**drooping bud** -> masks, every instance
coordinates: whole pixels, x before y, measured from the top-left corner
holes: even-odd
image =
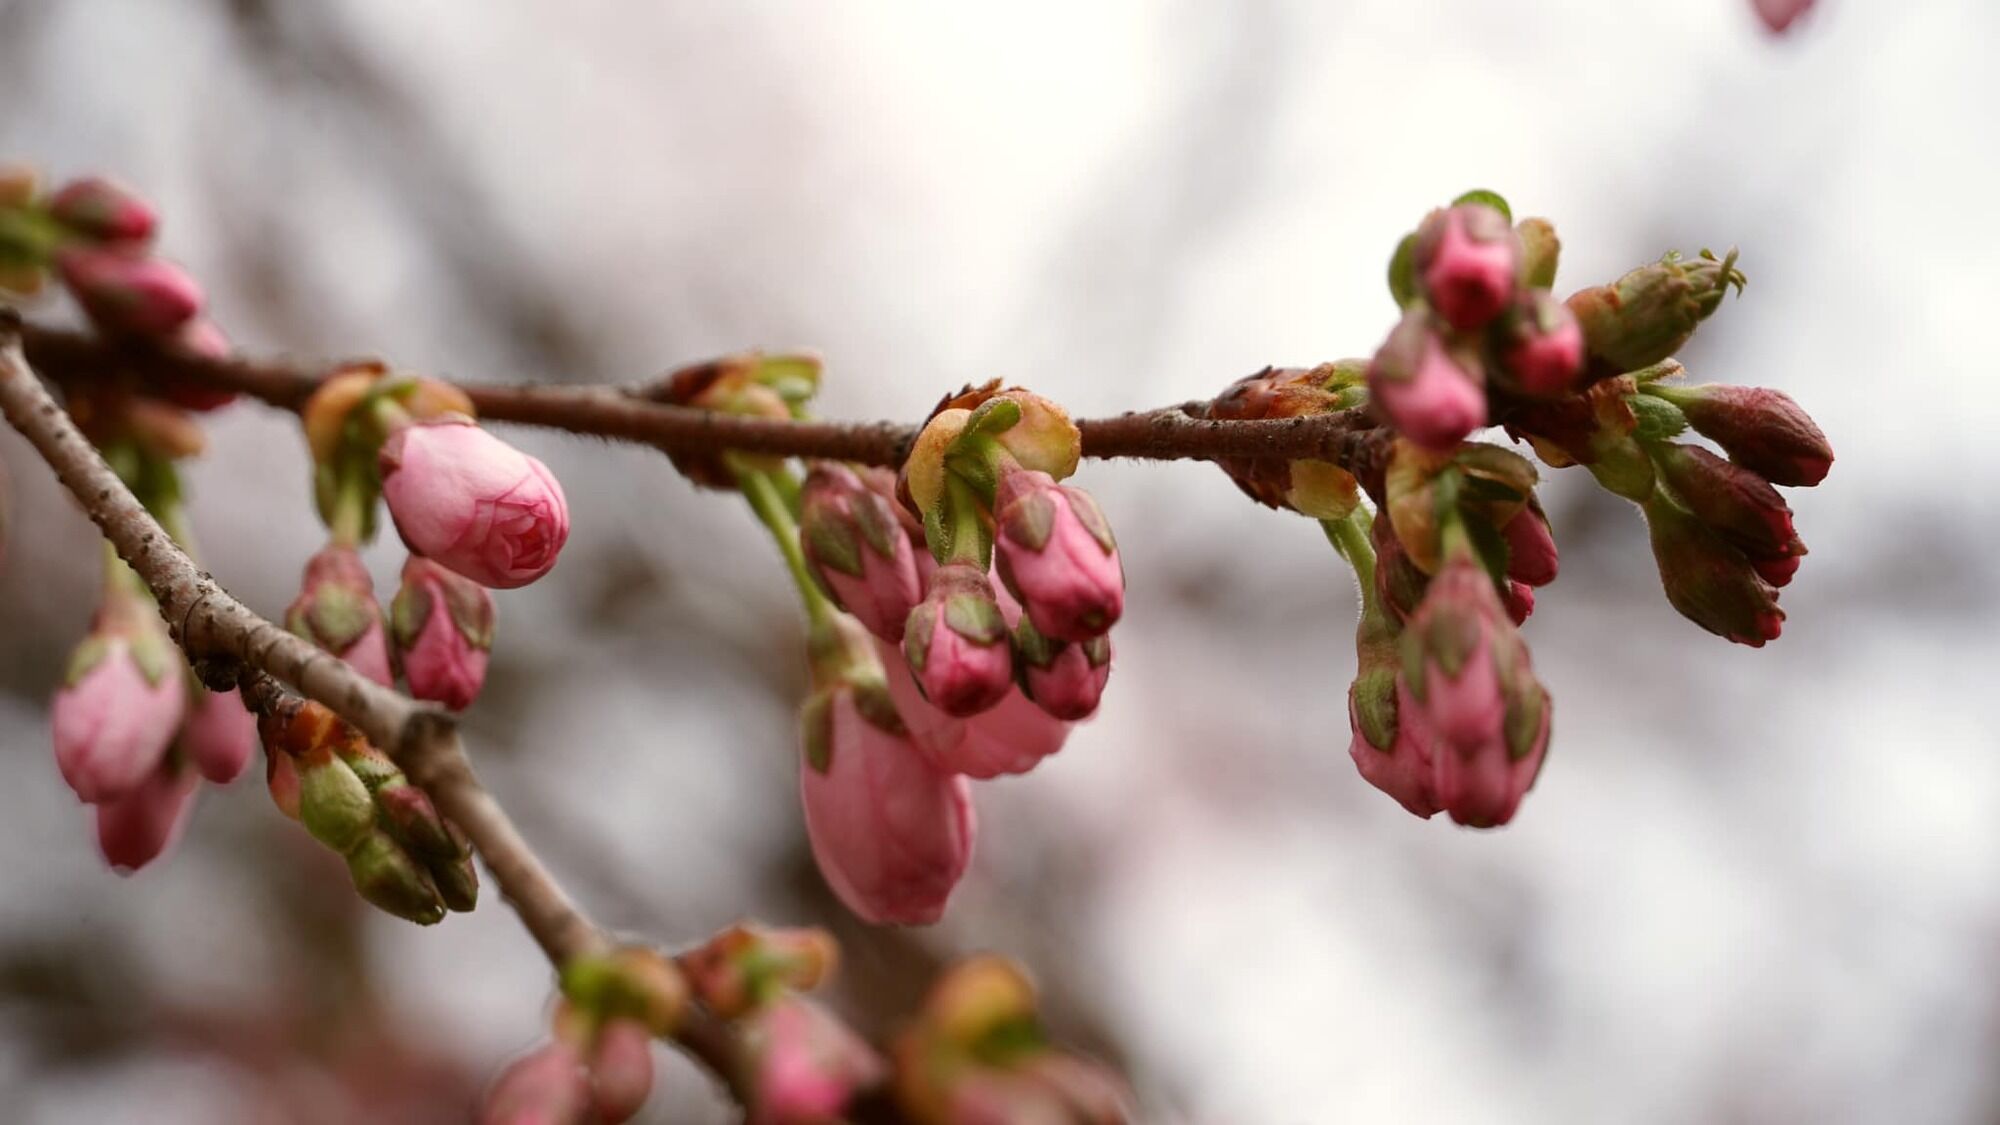
[[[1788,395],[1773,389],[1717,384],[1690,386],[1650,383],[1643,391],[1677,405],[1693,428],[1722,447],[1732,460],[1776,485],[1807,487],[1818,485],[1826,476],[1835,457],[1825,436],[1809,416]]]
[[[569,513],[561,486],[542,462],[499,440],[466,417],[445,417],[398,428],[381,447],[379,463],[383,494],[399,532],[412,550],[490,588],[515,588],[537,580],[552,568],[569,532]]]
[[[1692,261],[1672,252],[1655,263],[1633,269],[1616,282],[1579,291],[1566,301],[1582,328],[1588,352],[1620,372],[1633,371],[1662,361],[1680,349],[1693,335],[1700,322],[1713,313],[1731,285],[1741,289],[1745,276],[1735,267],[1736,253],[1732,250],[1720,260],[1707,250]]]
[[[1422,308],[1412,308],[1392,332],[1371,361],[1368,372],[1371,398],[1377,412],[1403,435],[1428,449],[1449,449],[1487,422],[1487,406],[1479,368],[1466,357],[1453,357]]]
[[[573,1046],[553,1041],[516,1060],[503,1070],[487,1093],[478,1112],[478,1125],[580,1125],[592,1108],[592,1094],[581,1057]]]
[[[679,959],[686,969],[689,984],[704,1006],[721,1019],[736,1019],[790,990],[804,991],[818,987],[832,972],[838,958],[838,947],[830,933],[819,929],[770,929],[749,922],[730,926]]]
[[[143,596],[113,592],[99,613],[92,632],[73,652],[64,681],[53,702],[51,720],[56,761],[62,776],[83,802],[109,802],[139,787],[155,770],[170,745],[187,706],[182,662],[164,635],[164,627]]]
[[[345,855],[355,888],[362,898],[383,911],[420,925],[430,925],[442,920],[446,911],[435,884],[425,869],[388,834],[380,831],[371,831]]]
[[[828,1012],[803,997],[786,994],[748,1017],[743,1027],[747,1073],[745,1084],[750,1092],[749,1125],[817,1125],[840,1120],[855,1095],[880,1083],[886,1071],[881,1059],[856,1034]]]
[[[606,1125],[619,1125],[635,1116],[651,1094],[654,1078],[651,1037],[643,1025],[632,1019],[612,1019],[599,1028],[589,1054],[588,1065],[592,1106]]]
[[[799,521],[801,541],[815,578],[832,599],[878,637],[900,642],[911,610],[923,596],[911,534],[918,529],[893,500],[893,476],[881,469],[856,469],[830,461],[815,464],[803,486]]]
[[[1019,599],[1028,618],[1045,637],[1066,641],[1086,641],[1104,634],[1122,615],[1124,589],[1122,568],[1109,525],[1093,499],[1083,490],[1056,485],[1046,473],[1023,470],[1003,475],[996,494],[996,551],[998,570],[1008,589]]]
[[[917,686],[907,663],[898,651],[881,641],[881,658],[886,671],[888,692],[916,747],[937,771],[980,779],[1028,772],[1044,758],[1063,749],[1071,725],[1053,717],[1028,700],[1017,686],[991,709],[969,718],[953,718],[931,704]],[[1001,587],[1002,611],[1019,622],[1019,612],[1008,608],[1012,598]]]
[[[1499,529],[1508,547],[1507,576],[1518,583],[1533,587],[1548,585],[1556,579],[1559,569],[1559,555],[1547,519],[1538,500],[1531,493],[1529,502]]]
[[[1012,687],[1012,658],[1006,626],[988,577],[971,564],[955,563],[939,567],[931,576],[924,600],[908,615],[903,642],[904,657],[928,700],[948,714],[964,717],[992,708]]]
[[[476,699],[485,679],[494,633],[494,609],[491,595],[479,584],[420,555],[410,555],[401,572],[401,585],[390,606],[391,627],[402,667],[413,697],[437,702],[453,710],[463,710]]]
[[[380,609],[375,600],[372,580],[356,549],[338,542],[329,544],[307,562],[300,594],[288,608],[284,622],[289,631],[340,657],[364,675],[386,686],[394,683],[388,640]]]
[[[166,261],[136,255],[122,248],[72,245],[56,252],[56,271],[94,323],[106,331],[158,338],[168,337],[199,313],[205,299],[200,288],[184,270]]]
[[[120,874],[132,874],[168,850],[185,824],[199,779],[185,764],[170,757],[162,760],[138,786],[94,808],[99,849],[107,863]]]
[[[1660,476],[1687,509],[1753,560],[1792,559],[1805,553],[1794,529],[1792,512],[1778,491],[1760,475],[1743,466],[1718,457],[1697,446],[1665,442],[1651,449]]]
[[[1815,0],[1752,0],[1752,6],[1758,17],[1772,34],[1783,34],[1798,19],[1813,8]]]
[[[228,784],[243,772],[256,745],[256,719],[245,706],[239,693],[233,690],[219,693],[196,688],[196,698],[188,711],[178,739],[178,746],[204,779],[219,785]]]
[[[1532,397],[1547,398],[1570,393],[1583,372],[1585,354],[1583,332],[1573,313],[1545,289],[1527,292],[1502,327],[1499,348],[1501,360],[1500,375],[1510,388]]]
[[[103,178],[89,177],[68,182],[52,194],[47,205],[50,216],[77,235],[94,241],[108,243],[144,243],[150,239],[157,225],[157,213],[150,204],[125,187]]]
[[[1505,214],[1484,203],[1468,202],[1430,213],[1418,230],[1413,263],[1423,294],[1433,309],[1458,332],[1472,332],[1486,325],[1512,303],[1521,268],[1521,245]]]
[[[235,391],[177,375],[162,373],[157,379],[157,386],[163,397],[177,406],[199,412],[212,411],[233,402],[238,397]],[[233,346],[225,333],[212,321],[202,316],[198,316],[182,325],[173,337],[172,346],[181,352],[202,359],[219,360],[228,358],[233,352]]]
[[[1785,614],[1778,604],[1776,591],[1752,566],[1744,553],[1690,512],[1660,492],[1644,506],[1652,546],[1668,601],[1683,615],[1709,631],[1737,643],[1757,648],[1781,635]]]
[[[1269,368],[1237,381],[1207,405],[1206,417],[1217,420],[1262,420],[1311,416],[1351,409],[1366,401],[1367,360],[1348,359],[1311,368]],[[1216,462],[1247,495],[1267,506],[1290,509],[1319,520],[1344,519],[1359,503],[1358,481],[1344,467],[1327,461],[1262,458],[1217,458]]]
[[[1532,614],[1536,603],[1536,596],[1532,587],[1517,580],[1509,579],[1499,593],[1510,621],[1517,627],[1523,625]]]
[[[1432,783],[1430,745],[1414,725],[1422,715],[1413,707],[1406,718],[1400,703],[1402,695],[1398,642],[1400,630],[1379,604],[1365,608],[1357,629],[1357,676],[1349,688],[1348,705],[1351,730],[1350,755],[1363,779],[1395,800],[1415,816],[1427,819],[1440,810]],[[1377,528],[1387,523],[1378,516]]]
[[[1015,630],[1014,639],[1021,689],[1036,706],[1054,718],[1076,722],[1094,715],[1109,677],[1112,652],[1108,634],[1080,642],[1052,641],[1037,631],[1031,621],[1023,621]]]

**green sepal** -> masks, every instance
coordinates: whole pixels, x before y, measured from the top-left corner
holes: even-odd
[[[309,604],[302,612],[288,615],[287,624],[291,631],[337,654],[344,652],[363,637],[377,619],[378,610],[372,598],[348,588],[328,584],[316,590]]]
[[[1515,691],[1512,685],[1514,677],[1511,673],[1502,673],[1508,676],[1509,686],[1504,725],[1504,735],[1511,760],[1521,760],[1531,752],[1539,734],[1545,710],[1550,705],[1546,691],[1530,678],[1526,690]]]
[[[822,774],[828,773],[831,757],[832,696],[830,691],[819,691],[809,696],[801,707],[800,724],[803,753],[806,765]]]
[[[1052,533],[1055,517],[1055,501],[1044,490],[1038,489],[1022,496],[1009,504],[1000,523],[999,531],[1010,541],[1038,553],[1044,549]]]
[[[992,397],[973,409],[967,418],[961,435],[954,443],[954,450],[966,444],[970,438],[999,433],[1010,429],[1021,421],[1022,409],[1019,403],[1010,398]]]
[[[863,541],[879,556],[886,559],[894,559],[898,541],[904,538],[903,524],[897,519],[888,499],[873,492],[864,492],[851,497],[849,505],[855,525]]]
[[[1398,707],[1395,688],[1396,670],[1392,665],[1367,669],[1357,676],[1352,688],[1355,717],[1364,740],[1374,749],[1386,753],[1393,749],[1398,729]]]
[[[1507,570],[1510,558],[1510,548],[1503,533],[1487,521],[1473,516],[1462,521],[1476,559],[1494,582],[1497,589],[1505,590],[1507,581]]]
[[[1092,495],[1079,489],[1065,487],[1063,491],[1073,514],[1108,556],[1116,549],[1115,541],[1108,521]]]
[[[928,654],[936,624],[937,609],[933,604],[926,602],[914,607],[906,623],[903,647],[906,660],[912,670],[920,676],[927,664]]]
[[[998,1020],[983,1030],[969,1047],[972,1057],[987,1065],[1004,1068],[1023,1059],[1043,1053],[1049,1046],[1049,1041],[1036,1015],[1029,1014]]]
[[[1521,220],[1515,228],[1522,245],[1524,282],[1531,288],[1546,289],[1553,287],[1557,275],[1561,244],[1553,225],[1545,218],[1532,217]]]
[[[358,841],[346,855],[351,877],[358,893],[372,905],[388,913],[420,925],[431,925],[443,920],[445,908],[429,875],[387,833],[372,831]]]
[[[902,735],[907,733],[907,728],[887,688],[886,680],[876,675],[865,679],[857,678],[851,683],[857,713],[869,724],[889,734]]]
[[[1510,225],[1513,221],[1511,208],[1506,199],[1496,192],[1485,189],[1473,189],[1462,194],[1451,202],[1453,206],[1465,204],[1483,204],[1496,209]]]
[[[1636,426],[1631,436],[1643,446],[1667,441],[1686,431],[1689,422],[1680,408],[1662,397],[1646,393],[1624,396],[1636,420]]]
[[[751,379],[775,391],[795,417],[804,417],[805,408],[816,394],[821,381],[822,363],[816,355],[784,354],[773,356],[759,356]]]
[[[943,609],[945,624],[956,634],[979,645],[988,646],[1001,642],[1008,636],[1004,619],[997,603],[990,598],[968,593],[951,595],[944,600]]]
[[[111,640],[97,633],[91,633],[84,638],[71,653],[65,673],[63,686],[73,688],[102,662],[110,654]]]
[[[433,599],[425,587],[403,585],[391,600],[388,617],[391,631],[398,648],[406,650],[411,647],[426,625],[433,609]]]
[[[804,533],[814,561],[850,576],[860,578],[863,570],[859,544],[844,522],[836,518],[820,518],[806,522]]]
[[[1419,295],[1415,277],[1414,262],[1417,235],[1413,232],[1408,234],[1398,243],[1389,264],[1387,276],[1389,292],[1399,308],[1407,308],[1417,300]]]

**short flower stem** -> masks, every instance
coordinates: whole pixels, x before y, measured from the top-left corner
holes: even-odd
[[[752,508],[771,533],[786,561],[788,569],[798,589],[810,623],[816,627],[825,623],[835,610],[811,574],[801,544],[798,524],[786,499],[787,493],[797,493],[795,482],[773,479],[779,477],[790,478],[788,469],[772,472],[734,467],[740,489]]]
[[[1353,568],[1359,586],[1365,613],[1373,610],[1376,597],[1374,580],[1375,554],[1366,525],[1370,515],[1358,506],[1355,511],[1341,519],[1320,521],[1327,538]]]

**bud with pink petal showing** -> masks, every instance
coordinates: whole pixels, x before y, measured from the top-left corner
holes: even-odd
[[[965,718],[993,707],[1012,689],[1012,657],[1006,626],[988,578],[974,564],[952,563],[941,566],[931,576],[924,600],[908,615],[903,642],[904,657],[926,697],[944,713]]]
[[[633,1019],[611,1019],[599,1028],[590,1049],[587,1067],[589,1074],[592,1105],[598,1117],[608,1125],[619,1125],[635,1116],[651,1094],[654,1078],[651,1037],[644,1025]]]
[[[1491,827],[1506,824],[1535,780],[1547,747],[1551,707],[1546,691],[1534,677],[1528,651],[1506,614],[1492,579],[1462,541],[1448,556],[1402,636],[1402,686],[1397,715],[1429,748],[1432,790],[1439,806],[1461,825]]]
[[[387,686],[394,683],[388,639],[380,608],[375,600],[372,580],[355,547],[335,542],[326,546],[307,562],[300,594],[287,609],[285,623],[289,631],[336,655],[369,678]]]
[[[1559,557],[1546,516],[1538,500],[1531,494],[1527,505],[1514,515],[1500,530],[1508,549],[1507,576],[1515,582],[1532,587],[1548,585],[1556,579],[1559,568]]]
[[[1676,610],[1705,629],[1734,642],[1757,648],[1781,635],[1785,614],[1777,603],[1777,591],[1752,565],[1745,553],[1666,494],[1658,491],[1644,506],[1651,542],[1666,595]]]
[[[1776,485],[1809,487],[1824,480],[1835,457],[1825,436],[1809,416],[1788,395],[1773,389],[1717,384],[1691,386],[1651,383],[1642,389],[1679,407],[1693,429],[1719,444],[1732,460]]]
[[[52,703],[52,724],[56,761],[64,779],[82,800],[89,803],[106,803],[137,789],[162,761],[182,720],[187,704],[183,662],[174,651],[148,599],[128,592],[112,592],[91,633],[73,653],[63,685]]]
[[[1536,602],[1536,596],[1532,587],[1517,580],[1509,579],[1500,593],[1508,617],[1515,626],[1520,627],[1532,615]]]
[[[751,1015],[742,1025],[748,1070],[747,1083],[750,1094],[748,1125],[818,1125],[841,1120],[856,1094],[880,1084],[886,1072],[882,1061],[856,1034],[823,1008],[801,997],[786,994]]]
[[[1426,300],[1458,332],[1474,332],[1492,321],[1513,302],[1521,268],[1520,239],[1501,211],[1484,203],[1469,202],[1432,212],[1418,229],[1412,264]]]
[[[1780,494],[1762,477],[1741,465],[1722,459],[1697,446],[1663,442],[1649,448],[1661,478],[1690,512],[1744,553],[1774,587],[1788,584],[1806,550],[1793,528],[1793,514]]]
[[[493,588],[515,588],[537,580],[552,568],[569,532],[569,514],[562,488],[544,464],[489,434],[469,419],[447,417],[401,427],[381,447],[379,461],[383,494],[399,532],[410,548],[481,584]]]
[[[560,1042],[551,1042],[514,1061],[501,1073],[487,1093],[476,1117],[480,1125],[582,1125],[592,1109],[592,1093],[581,1057],[573,1047]]]
[[[1752,6],[1757,16],[1773,34],[1783,34],[1798,19],[1814,7],[1815,0],[1752,0]]]
[[[1095,713],[1109,677],[1112,652],[1108,634],[1080,642],[1053,641],[1043,636],[1028,620],[1015,629],[1014,638],[1021,689],[1036,706],[1054,718],[1077,722]]]
[[[157,225],[157,213],[150,204],[125,187],[103,178],[88,177],[69,182],[53,193],[48,202],[50,216],[78,236],[102,243],[143,243],[149,241]]]
[[[256,719],[244,704],[238,691],[214,692],[198,688],[179,735],[178,746],[202,777],[218,785],[228,784],[242,773],[256,745],[257,736]]]
[[[1568,307],[1545,290],[1534,290],[1524,296],[1500,331],[1499,351],[1501,362],[1498,375],[1509,388],[1534,398],[1552,398],[1572,392],[1584,371],[1585,349],[1582,329]]]
[[[1027,617],[1044,636],[1062,641],[1086,641],[1104,634],[1122,615],[1124,587],[1122,568],[1109,525],[1093,499],[1082,490],[1057,485],[1047,473],[1018,469],[1001,476],[995,501],[996,559],[1002,580],[1023,606]]]
[[[832,599],[879,638],[901,641],[910,612],[923,596],[912,537],[920,531],[893,501],[894,475],[876,468],[856,469],[830,461],[815,464],[804,483],[799,521],[801,541],[815,578]]]
[[[1401,630],[1379,590],[1374,597],[1366,597],[1356,635],[1357,673],[1347,695],[1351,730],[1350,755],[1365,781],[1392,797],[1414,815],[1427,819],[1439,810],[1432,786],[1430,748],[1414,727],[1415,713],[1406,721],[1401,713],[1398,640]],[[1374,524],[1378,535],[1388,522],[1379,514]],[[1388,557],[1378,553],[1377,576]],[[1419,580],[1424,576],[1410,568]],[[1416,586],[1418,599],[1423,587]]]
[[[70,246],[58,251],[55,259],[58,274],[95,324],[106,331],[158,338],[169,337],[199,313],[204,301],[201,289],[183,269],[164,261],[145,257],[114,247]]]
[[[917,749],[938,771],[981,779],[1028,772],[1044,758],[1063,749],[1071,725],[1049,715],[1027,699],[1018,687],[1009,691],[995,707],[967,719],[946,715],[925,698],[902,655],[884,642],[878,642],[889,694]],[[1003,599],[1003,614],[1010,600],[1003,589],[996,591]]]
[[[1427,314],[1420,308],[1413,308],[1391,333],[1369,364],[1369,388],[1376,411],[1392,426],[1416,444],[1432,450],[1448,450],[1487,422],[1487,405],[1479,368],[1469,357],[1455,357],[1431,325]]]
[[[439,703],[453,710],[463,710],[475,700],[484,682],[494,633],[494,606],[487,589],[421,555],[411,555],[403,567],[400,587],[390,606],[390,621],[400,662],[412,696]]]
[[[199,779],[185,764],[168,756],[137,787],[94,808],[99,849],[108,864],[120,874],[134,873],[170,848],[186,821]]]

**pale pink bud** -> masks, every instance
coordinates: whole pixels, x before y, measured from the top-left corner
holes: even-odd
[[[1112,650],[1108,634],[1083,642],[1051,642],[1037,632],[1017,631],[1017,654],[1022,666],[1022,688],[1035,705],[1054,718],[1074,722],[1090,717],[1098,707],[1110,673]]]
[[[1033,625],[1045,636],[1055,640],[1084,641],[1102,635],[1122,616],[1124,585],[1122,568],[1109,525],[1093,499],[1080,489],[1056,485],[1047,473],[1019,469],[1004,475],[997,489],[995,554],[999,572],[1008,589],[1019,599]]]
[[[840,1119],[857,1092],[881,1082],[886,1071],[883,1062],[856,1034],[828,1012],[802,997],[787,993],[754,1014],[744,1028],[753,1068],[748,1125],[820,1125]]]
[[[399,428],[383,445],[380,455],[383,494],[399,532],[410,548],[483,585],[494,588],[514,588],[533,582],[552,568],[569,532],[569,514],[561,486],[542,462],[511,447],[468,419],[447,417]]]
[[[1429,304],[1451,326],[1462,333],[1478,330],[1496,317],[1511,304],[1520,268],[1521,243],[1505,217],[1496,209],[1483,203],[1464,203],[1430,215],[1418,232],[1414,265]]]
[[[191,277],[176,265],[113,247],[69,246],[56,253],[58,274],[94,322],[106,330],[152,337],[168,337],[200,311],[204,295]]]
[[[1538,502],[1531,498],[1530,502],[1511,518],[1501,529],[1509,550],[1507,570],[1508,577],[1527,586],[1544,586],[1554,581],[1559,571],[1559,554],[1545,515]]]
[[[893,641],[901,640],[910,611],[923,595],[908,519],[892,501],[894,477],[880,469],[857,470],[824,461],[813,468],[801,492],[800,539],[814,574],[836,603],[858,619],[873,635]]]
[[[1396,687],[1397,706],[1393,737],[1386,748],[1378,748],[1369,741],[1360,718],[1356,713],[1354,692],[1350,691],[1350,723],[1353,730],[1350,754],[1364,780],[1391,797],[1416,816],[1427,819],[1441,809],[1432,785],[1432,764],[1428,740],[1421,729],[1421,711],[1408,700],[1407,690],[1399,678]]]
[[[929,701],[948,714],[965,717],[991,708],[1012,689],[1012,654],[1006,625],[987,576],[971,564],[951,564],[939,567],[930,578],[925,598],[908,616],[903,641],[903,655]]]
[[[625,1122],[637,1114],[651,1093],[654,1077],[650,1034],[643,1023],[630,1019],[612,1019],[599,1030],[591,1050],[589,1066],[593,1105],[599,1117],[609,1125]]]
[[[1517,389],[1533,397],[1552,397],[1570,392],[1583,372],[1586,348],[1582,328],[1570,308],[1545,290],[1537,290],[1521,303],[1506,327],[1501,354],[1503,371]]]
[[[392,630],[411,695],[460,711],[471,704],[482,688],[494,632],[494,611],[491,596],[484,587],[420,555],[411,555],[404,565],[401,584],[390,610]]]
[[[1783,33],[1799,18],[1813,7],[1815,0],[1752,0],[1752,6],[1759,18],[1770,31],[1777,34]]]
[[[498,1077],[489,1090],[477,1115],[478,1125],[582,1125],[591,1109],[591,1093],[580,1057],[572,1047],[560,1042],[551,1042],[512,1062]]]
[[[152,206],[125,187],[103,178],[88,177],[68,182],[51,196],[47,207],[51,216],[76,233],[100,242],[134,243],[149,241],[157,224],[157,214]]]
[[[92,633],[74,653],[65,686],[57,692],[51,713],[57,765],[67,783],[85,803],[104,803],[134,790],[155,770],[172,741],[187,706],[181,662],[149,628],[140,626],[124,631]]]
[[[216,784],[228,784],[241,774],[257,744],[256,718],[244,704],[236,690],[218,693],[198,688],[196,700],[188,712],[179,736],[179,747],[205,779]]]
[[[942,768],[978,779],[1026,773],[1045,758],[1063,749],[1072,724],[1048,713],[1017,689],[1008,693],[995,707],[966,721],[964,738],[952,751],[933,759]]]
[[[1420,446],[1436,450],[1450,449],[1487,422],[1487,403],[1478,376],[1455,361],[1421,312],[1415,309],[1396,327],[1369,365],[1369,383],[1372,400],[1378,413],[1401,433]]]
[[[168,850],[178,836],[191,809],[198,778],[182,763],[166,758],[137,787],[112,800],[94,806],[99,849],[108,864],[122,875],[135,872]]]
[[[878,724],[894,716],[868,716],[857,703],[856,689],[842,683],[809,699],[802,722],[805,746],[800,773],[800,789],[808,835],[820,869],[840,899],[862,919],[878,924],[929,924],[940,918],[948,897],[965,870],[971,853],[976,825],[967,782],[934,769],[902,730]]]
[[[333,542],[314,555],[306,566],[299,596],[288,607],[284,623],[289,631],[340,657],[367,677],[385,685],[394,685],[388,638],[367,569],[353,547]]]

